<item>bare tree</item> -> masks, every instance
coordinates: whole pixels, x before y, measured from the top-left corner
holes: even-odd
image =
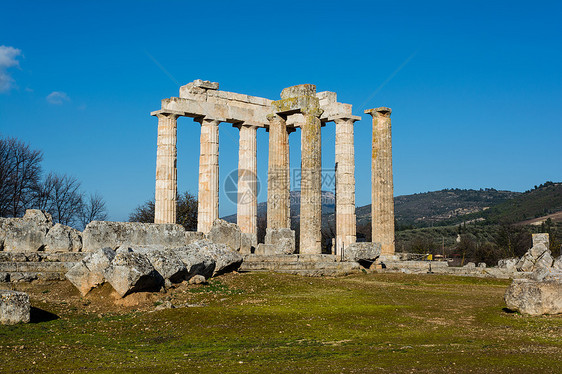
[[[83,208],[83,197],[80,188],[80,183],[76,178],[66,175],[61,175],[54,173],[49,173],[38,189],[36,200],[36,207],[40,209],[48,211],[53,217],[53,221],[69,226],[78,222],[80,213]]]
[[[42,152],[31,149],[28,145],[14,138],[0,139],[0,216],[11,217],[21,216],[34,202],[35,192],[40,180],[41,170]]]
[[[81,226],[81,230],[85,228],[87,224],[95,220],[102,221],[107,219],[107,216],[105,202],[102,196],[96,193],[94,194],[90,194],[88,199],[83,202],[81,209],[79,213],[79,222]]]
[[[186,192],[177,196],[177,214],[176,223],[180,224],[185,227],[189,231],[193,231],[197,229],[197,218],[198,206],[196,197],[188,192]],[[155,204],[154,200],[148,200],[143,204],[135,208],[135,209],[129,216],[129,222],[134,222],[153,223],[155,216]]]

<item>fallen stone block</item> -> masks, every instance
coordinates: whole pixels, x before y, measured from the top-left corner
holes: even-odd
[[[343,257],[344,261],[375,261],[381,254],[381,243],[363,242],[357,242],[349,245],[343,249]]]
[[[141,253],[147,257],[151,264],[164,280],[168,280],[172,283],[179,283],[186,279],[187,279],[187,268],[178,255],[172,250],[153,248],[133,248],[134,253],[135,252]]]
[[[201,275],[207,278],[212,277],[216,266],[215,260],[210,256],[200,252],[198,246],[189,245],[185,247],[174,249],[174,252],[184,264],[186,268],[186,274],[185,279],[188,280],[196,275]]]
[[[246,233],[242,233],[241,236],[241,243],[240,250],[239,252],[243,254],[251,254],[252,252],[252,248],[256,248],[257,246],[257,236],[256,234]]]
[[[234,251],[239,251],[241,246],[241,231],[238,225],[233,223],[229,223],[221,219],[216,219],[213,224],[211,229],[207,236],[209,240],[216,244],[223,244],[227,246]]]
[[[194,275],[189,281],[189,284],[206,284],[207,282],[206,278],[204,276],[200,275],[196,274],[198,275]]]
[[[4,290],[0,290],[0,324],[10,325],[20,323],[26,323],[30,322],[30,317],[31,307],[28,295],[23,292]]]
[[[505,293],[504,298],[507,308],[514,311],[518,311],[523,314],[535,316],[547,314],[558,314],[562,313],[562,282],[558,280],[539,281],[524,279],[515,279]]]
[[[143,254],[132,252],[122,252],[117,254],[109,266],[104,273],[105,278],[122,298],[131,293],[146,290],[159,290],[164,281],[151,264],[147,257]]]
[[[54,252],[79,252],[82,248],[82,240],[81,233],[77,230],[67,226],[57,223],[47,233],[45,240],[45,251]]]
[[[208,256],[214,260],[216,265],[214,269],[213,276],[235,270],[241,265],[243,258],[239,252],[232,250],[224,244],[218,244],[207,241],[198,241],[189,246],[201,253]]]
[[[510,258],[506,259],[499,259],[497,267],[503,269],[504,269],[508,271],[516,271],[516,265],[519,260],[518,258]]]
[[[273,254],[285,255],[294,254],[296,249],[295,242],[295,231],[288,228],[272,229],[267,228],[266,231],[265,241],[264,239],[265,244],[272,245],[274,248]]]
[[[185,240],[185,245],[190,244],[196,241],[205,239],[205,234],[201,232],[193,231],[186,231],[185,234],[186,242]]]
[[[275,254],[275,247],[271,244],[269,244],[259,243],[256,248],[254,252],[255,255],[270,256],[276,255]]]
[[[87,255],[84,259],[72,267],[64,276],[79,290],[83,297],[92,289],[104,283],[105,279],[104,273],[109,267],[115,256],[115,252],[110,248],[105,248]]]

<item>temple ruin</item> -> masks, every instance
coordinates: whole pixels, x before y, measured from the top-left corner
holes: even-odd
[[[274,238],[276,231],[290,229],[290,190],[289,135],[297,129],[301,129],[301,184],[300,255],[320,255],[321,249],[321,127],[331,122],[335,123],[336,221],[335,255],[342,255],[346,248],[356,242],[354,123],[362,118],[352,114],[352,105],[338,102],[336,92],[316,92],[316,85],[304,84],[285,88],[281,93],[279,101],[237,93],[221,91],[217,82],[196,80],[180,88],[179,96],[162,100],[161,109],[150,113],[158,118],[158,130],[155,205],[155,223],[176,223],[177,171],[177,119],[181,116],[190,117],[201,124],[198,199],[198,231],[207,234],[219,215],[219,165],[218,161],[219,139],[219,123],[228,123],[239,129],[239,139],[237,224],[253,246],[257,245],[257,175],[256,132],[262,128],[269,132],[269,150],[267,196],[267,227],[266,244]],[[394,220],[390,118],[390,108],[378,108],[365,111],[373,116],[372,189],[372,208],[373,242],[381,243],[383,253],[391,256],[394,252]]]

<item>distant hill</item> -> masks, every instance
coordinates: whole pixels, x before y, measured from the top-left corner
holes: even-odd
[[[438,191],[419,193],[411,195],[404,195],[395,197],[395,216],[398,224],[403,226],[424,227],[438,224],[443,221],[453,221],[458,220],[462,221],[466,215],[473,213],[478,213],[486,210],[493,206],[507,201],[521,194],[518,192],[496,190],[487,188],[478,190],[446,189]],[[360,224],[364,224],[371,220],[371,205],[367,205],[357,208],[357,219]]]
[[[529,220],[551,214],[555,218],[559,217],[558,212],[562,211],[562,183],[548,182],[524,193],[498,190],[489,188],[477,190],[449,189],[395,197],[395,214],[398,225],[402,227],[419,228],[433,226],[453,225],[464,222],[479,221],[486,221],[490,223],[508,222],[513,223]],[[335,218],[335,196],[333,192],[322,191],[322,203],[323,225],[333,225]],[[298,221],[300,214],[300,191],[291,191],[291,216],[294,221]],[[365,224],[370,221],[371,209],[370,204],[356,208],[358,225]],[[267,202],[258,203],[258,218],[266,217]],[[230,222],[236,222],[236,213],[222,218]]]

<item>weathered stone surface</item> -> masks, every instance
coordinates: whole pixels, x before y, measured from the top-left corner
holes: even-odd
[[[173,250],[153,248],[133,248],[133,251],[145,255],[157,272],[161,275],[164,280],[168,280],[173,283],[178,283],[183,281],[187,276],[187,268],[178,255]]]
[[[256,234],[248,233],[242,233],[241,236],[241,244],[240,251],[238,251],[242,254],[250,254],[253,247],[254,249],[257,245],[257,236]]]
[[[516,258],[509,258],[507,259],[499,259],[497,267],[500,268],[505,269],[509,271],[516,271],[516,265],[520,259]]]
[[[366,110],[365,113],[369,114],[373,117],[372,128],[372,152],[371,159],[372,165],[371,169],[372,185],[372,242],[381,242],[383,254],[391,254],[395,252],[394,208],[393,189],[391,123],[390,117],[392,112],[391,108],[383,107]]]
[[[52,226],[52,218],[50,214],[39,210],[27,210],[23,218],[0,218],[0,249],[5,251],[24,252],[38,251],[44,248],[47,233]]]
[[[206,234],[210,231],[215,220],[219,218],[219,211],[218,207],[219,201],[219,163],[218,159],[219,151],[219,126],[220,121],[209,118],[204,118],[199,122],[201,123],[200,146],[198,199],[198,213],[197,230]]]
[[[469,262],[462,267],[467,268],[475,268],[476,266],[476,264],[472,262]]]
[[[211,257],[216,263],[213,275],[221,274],[232,270],[236,270],[239,267],[243,260],[242,254],[241,256],[239,252],[232,250],[224,244],[219,244],[208,241],[199,241],[187,247],[194,247],[201,254]]]
[[[274,246],[270,244],[259,243],[256,248],[254,254],[257,255],[268,256],[275,255],[275,246]]]
[[[216,219],[208,235],[209,240],[216,244],[223,244],[227,246],[234,251],[239,251],[241,244],[241,231],[237,224],[227,222],[221,219]]]
[[[145,290],[155,290],[160,288],[163,284],[163,280],[151,264],[147,257],[143,254],[132,252],[123,252],[117,254],[104,274],[106,279],[120,296],[123,297],[130,293]]]
[[[373,261],[377,259],[381,254],[381,243],[363,242],[359,242],[357,243],[353,243],[344,248],[343,253],[343,257],[345,261]]]
[[[540,244],[544,245],[548,250],[549,248],[549,234],[547,233],[538,233],[536,234],[532,234],[532,239],[533,247],[538,245]]]
[[[115,252],[110,248],[104,248],[95,252],[88,254],[83,260],[79,262],[66,273],[65,276],[79,291],[84,296],[92,289],[104,283],[105,279],[104,273],[109,267],[115,256]]]
[[[196,275],[201,275],[209,279],[213,274],[215,269],[216,263],[214,259],[208,255],[200,253],[198,245],[191,244],[185,247],[174,249],[174,252],[184,264],[186,268],[186,274],[185,279],[189,279]]]
[[[5,272],[0,272],[0,282],[8,282],[10,277],[9,278],[9,273]]]
[[[67,226],[57,223],[48,232],[45,239],[45,250],[52,252],[79,252],[82,248],[82,242],[81,233],[77,230]]]
[[[197,274],[195,275],[189,279],[189,284],[203,284],[207,283],[207,282],[206,278],[202,275]]]
[[[562,271],[562,255],[561,255],[554,260],[553,265],[552,267],[561,271]]]
[[[543,282],[524,279],[515,279],[505,293],[504,299],[508,309],[521,312],[521,313],[535,316],[547,314],[557,314],[562,313],[562,282],[557,280],[541,281]]]
[[[203,240],[205,239],[205,235],[203,232],[193,231],[186,231],[185,234],[186,239],[186,243],[185,244],[187,245],[199,240]]]
[[[26,323],[30,322],[30,316],[31,306],[28,295],[23,292],[4,290],[0,290],[0,323],[3,324],[10,325],[20,323]]]
[[[83,243],[83,251],[89,252],[108,247],[115,249],[122,245],[133,246],[145,246],[160,245],[168,248],[181,247],[185,245],[186,241],[185,231],[184,227],[178,224],[157,224],[143,223],[121,222],[94,221],[88,224],[82,235]]]
[[[539,268],[547,268],[551,267],[554,261],[548,248],[544,243],[540,242],[532,247],[519,261],[516,266],[517,270],[525,272],[530,272],[534,271]]]
[[[295,231],[288,228],[282,228],[274,229],[266,228],[265,244],[272,245],[274,249],[272,254],[291,254],[295,253]]]

